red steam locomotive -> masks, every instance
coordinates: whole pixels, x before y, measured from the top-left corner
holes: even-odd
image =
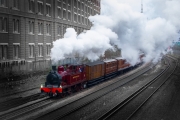
[[[42,86],[41,84],[41,92],[44,93],[48,94],[51,97],[55,96],[59,96],[63,97],[68,94],[70,94],[73,92],[75,92],[90,86],[97,84],[110,78],[114,77],[130,70],[133,68],[138,66],[143,63],[142,59],[144,55],[145,54],[141,54],[139,58],[139,62],[135,65],[133,66],[129,64],[126,60],[122,58],[118,58],[104,61],[101,61],[91,62],[84,65],[80,65],[74,64],[63,66],[58,66],[57,70],[56,67],[57,66],[52,66],[52,70],[48,75],[46,79],[45,86]]]

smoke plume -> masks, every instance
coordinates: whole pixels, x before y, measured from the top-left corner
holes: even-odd
[[[57,40],[53,43],[53,47],[51,50],[51,57],[53,61],[57,61],[63,59],[67,56],[75,56],[78,52],[79,56],[87,57],[90,60],[97,60],[101,56],[103,56],[105,51],[109,49],[114,49],[112,45],[117,45],[121,49],[122,55],[125,58],[132,64],[134,64],[138,61],[139,51],[143,51],[146,56],[144,60],[147,61],[152,60],[155,62],[157,62],[162,54],[166,54],[165,49],[169,47],[172,43],[172,41],[177,39],[177,36],[180,25],[179,16],[180,16],[179,5],[180,7],[180,2],[176,0],[147,0],[143,2],[143,13],[141,13],[141,0],[137,0],[136,2],[132,0],[101,0],[101,11],[100,15],[90,16],[89,19],[93,24],[91,29],[78,35],[73,28],[68,28],[65,33],[64,38]]]

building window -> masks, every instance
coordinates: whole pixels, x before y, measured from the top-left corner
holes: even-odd
[[[74,21],[77,22],[77,16],[78,15],[74,14]]]
[[[63,18],[66,19],[66,10],[63,10]]]
[[[68,20],[71,20],[71,14],[72,13],[68,12]]]
[[[84,11],[84,4],[82,2],[82,9],[80,10]]]
[[[78,7],[80,10],[80,4],[81,4],[79,0],[78,2]]]
[[[19,30],[20,26],[19,28],[20,23],[19,25],[19,20],[13,19],[13,33],[19,33]]]
[[[75,0],[74,3],[74,7],[77,8],[77,0]]]
[[[0,6],[2,7],[6,7],[6,1],[8,0],[0,0]]]
[[[7,53],[8,47],[7,45],[1,45],[0,43],[0,60],[4,60],[7,59],[7,55],[8,51]]]
[[[34,34],[34,22],[30,21],[29,22],[29,34]]]
[[[82,15],[82,22],[84,25],[84,17]]]
[[[71,0],[68,0],[68,5],[71,5]]]
[[[51,14],[51,5],[50,4],[46,4],[46,16],[51,16],[50,12]]]
[[[34,56],[34,51],[35,45],[33,44],[29,44],[29,58],[33,58]]]
[[[85,10],[83,11],[87,12],[87,6],[85,4]]]
[[[71,8],[69,4],[68,6],[68,10],[71,11]]]
[[[43,52],[43,44],[38,44],[38,57],[42,57],[43,55],[42,56]]]
[[[78,15],[78,21],[80,24],[80,15]]]
[[[29,12],[34,12],[35,5],[34,4],[34,0],[28,0],[29,2]]]
[[[21,44],[18,45],[14,44],[13,47],[13,55],[14,59],[18,59],[19,57],[19,53],[20,49],[19,51],[20,47],[19,45]]]
[[[43,2],[38,1],[38,14],[42,15],[43,13]]]
[[[85,19],[85,23],[87,26],[87,23],[88,19],[86,17]]]
[[[1,17],[0,18],[0,32],[7,32],[7,18]]]
[[[61,35],[61,26],[58,26],[57,31],[58,35]]]
[[[50,24],[46,24],[47,33],[46,31],[47,35],[50,35]]]
[[[66,9],[66,5],[67,4],[63,3],[63,8]]]
[[[61,0],[56,1],[59,3],[57,3],[58,7],[61,7],[61,3],[62,4]]]
[[[78,30],[78,34],[82,33],[81,32],[79,28]]]
[[[88,18],[88,24],[90,27],[91,23]]]
[[[38,23],[38,34],[42,34],[43,32],[43,24],[42,23]]]
[[[64,25],[63,27],[63,35],[64,35],[66,31],[66,27]]]
[[[13,0],[13,8],[19,9],[19,0]]]
[[[46,44],[46,49],[47,47],[46,51],[46,55],[49,56],[50,56],[51,44],[49,43],[50,44]]]
[[[61,18],[61,9],[62,8],[58,7],[58,18]]]

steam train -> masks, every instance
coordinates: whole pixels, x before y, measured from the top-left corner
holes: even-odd
[[[144,56],[144,54],[140,54],[139,58],[139,62],[137,63],[133,66],[129,64],[126,60],[121,57],[113,59],[103,61],[89,62],[90,63],[80,65],[76,64],[71,64],[63,66],[58,66],[56,70],[56,66],[52,66],[52,71],[47,75],[45,85],[41,85],[41,93],[44,93],[50,96],[51,97],[55,96],[59,96],[63,97],[74,92],[79,91],[86,88],[99,83],[108,79],[124,73],[142,64],[143,63],[142,59]]]

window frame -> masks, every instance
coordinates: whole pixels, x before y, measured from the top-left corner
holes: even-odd
[[[33,43],[29,43],[29,58],[34,58],[35,56],[35,44]]]
[[[29,21],[28,25],[29,23],[28,27],[29,27],[28,33],[33,35],[34,33],[34,28],[35,28],[34,24],[35,26],[34,21]]]
[[[19,59],[20,58],[19,54],[20,56],[20,43],[13,43],[13,58],[15,59]]]
[[[8,43],[0,43],[0,60],[6,60],[8,56]]]
[[[46,16],[51,17],[51,4],[47,3],[46,4]]]
[[[28,8],[28,12],[33,13],[34,13],[35,9],[35,4],[34,0],[28,0],[28,4],[29,4]]]
[[[5,17],[0,17],[0,32],[3,33],[8,33],[8,25],[7,22],[8,24],[8,19]]]
[[[8,7],[5,5],[7,5],[7,1],[5,0],[0,0],[0,7],[6,7],[4,8]]]
[[[43,10],[44,5],[43,7],[43,2],[41,1],[36,2],[38,3],[38,13],[39,15],[43,15],[44,11],[43,12],[44,8]]]

